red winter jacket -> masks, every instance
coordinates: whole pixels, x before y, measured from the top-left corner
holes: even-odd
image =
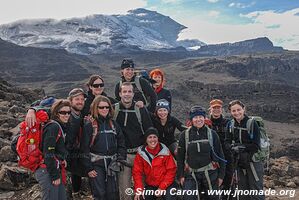
[[[145,147],[141,147],[139,148],[135,158],[132,173],[134,181],[134,187],[136,192],[139,187],[139,191],[142,191],[144,187],[143,182],[143,176],[145,176],[145,181],[146,185],[158,187],[162,190],[166,190],[174,181],[176,175],[176,171],[177,167],[173,157],[168,148],[164,144],[160,143],[161,149],[159,153],[153,158],[151,163],[145,152]]]

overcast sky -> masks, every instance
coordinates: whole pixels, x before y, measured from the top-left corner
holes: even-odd
[[[180,39],[198,39],[206,43],[211,44],[227,42],[233,42],[260,37],[269,37],[274,44],[292,50],[299,50],[299,0],[0,0],[1,4],[0,11],[0,24],[9,23],[20,19],[43,18],[50,18],[59,19],[75,17],[81,17],[93,14],[124,14],[129,10],[139,8],[144,8],[155,11],[168,16],[189,28],[180,33]]]

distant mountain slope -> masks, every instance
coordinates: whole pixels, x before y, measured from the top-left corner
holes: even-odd
[[[177,41],[178,35],[186,27],[180,24],[168,17],[153,11],[141,9],[131,10],[125,15],[94,15],[81,18],[77,18],[67,19],[59,21],[51,19],[27,20],[18,21],[13,23],[0,26],[0,37],[5,40],[9,41],[22,46],[27,46],[47,48],[65,49],[70,52],[80,54],[94,54],[106,52],[123,52],[128,49],[139,50],[154,50],[175,48],[179,46],[183,46],[187,48],[194,46],[200,46],[205,44],[197,40]]]

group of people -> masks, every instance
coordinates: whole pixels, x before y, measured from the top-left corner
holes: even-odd
[[[177,199],[176,195],[171,194],[171,189],[198,190],[198,194],[180,196],[184,199],[220,199],[215,195],[208,195],[207,190],[230,189],[234,181],[233,176],[235,168],[239,173],[239,189],[256,190],[263,190],[263,162],[253,162],[251,157],[259,148],[259,130],[257,125],[253,123],[254,129],[253,139],[246,131],[246,124],[249,119],[245,112],[245,105],[237,99],[229,103],[229,108],[233,120],[227,119],[222,115],[223,103],[220,99],[214,99],[210,102],[209,113],[201,106],[193,106],[190,110],[188,118],[190,122],[186,127],[182,122],[172,115],[172,98],[169,90],[165,89],[165,76],[163,71],[159,69],[152,70],[150,74],[151,82],[140,76],[136,76],[134,62],[130,59],[124,59],[121,64],[121,80],[115,85],[115,98],[109,97],[104,91],[105,82],[100,75],[92,75],[87,83],[88,90],[87,94],[82,88],[75,88],[70,91],[67,99],[56,100],[49,110],[51,119],[55,122],[45,126],[43,133],[41,149],[44,157],[44,165],[36,170],[35,175],[41,187],[42,193],[42,199],[67,199],[66,182],[72,186],[72,198],[80,198],[82,177],[88,177],[93,198],[98,200],[135,199]],[[32,126],[36,121],[35,113],[44,107],[36,106],[30,108],[26,116],[26,123]],[[127,191],[131,188],[135,188],[133,196],[129,196]],[[264,199],[262,195],[241,198]],[[177,138],[175,134],[176,129],[181,132]],[[233,127],[228,124],[234,120]],[[211,123],[207,124],[208,115]]]

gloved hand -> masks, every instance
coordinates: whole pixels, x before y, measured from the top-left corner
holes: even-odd
[[[236,144],[232,144],[231,147],[232,152],[236,153],[240,153],[244,152],[244,151],[246,147],[242,144],[238,143],[234,143]]]

